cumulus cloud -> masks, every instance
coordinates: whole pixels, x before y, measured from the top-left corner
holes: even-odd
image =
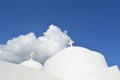
[[[57,52],[62,49],[67,47],[67,44],[70,38],[66,33],[66,31],[62,31],[61,29],[56,26],[52,25],[50,25],[48,30],[42,34],[44,35],[42,36],[36,37],[34,33],[32,32],[25,35],[21,35],[12,39],[7,41],[7,43],[3,45],[1,43],[0,48],[0,60],[8,61],[11,62],[15,63],[19,63],[21,62],[29,59],[29,56],[32,51],[36,53],[34,57],[34,59],[42,63],[44,63],[46,59],[47,59],[52,56]]]

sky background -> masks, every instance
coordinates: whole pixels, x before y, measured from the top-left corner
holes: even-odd
[[[36,36],[38,36],[43,35],[43,31],[44,33],[48,28],[48,26],[52,24],[56,25],[63,30],[67,30],[68,31],[68,35],[75,41],[74,45],[79,46],[85,47],[102,53],[105,57],[109,65],[109,66],[118,65],[120,69],[120,1],[118,0],[68,0],[20,0],[0,0],[0,44],[6,44],[7,41],[22,34],[27,34],[31,32],[34,32]]]

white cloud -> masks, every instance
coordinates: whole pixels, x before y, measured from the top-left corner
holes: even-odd
[[[43,34],[44,35],[37,38],[36,37],[34,33],[32,32],[28,34],[24,35],[21,35],[12,39],[7,41],[7,44],[3,45],[0,45],[0,60],[8,61],[10,62],[19,63],[25,60],[29,59],[29,56],[32,51],[33,51],[37,54],[34,56],[34,60],[35,59],[40,62],[43,63],[44,63],[45,60],[51,56],[53,56],[55,53],[64,48],[67,47],[68,40],[71,38],[66,34],[66,31],[61,31],[61,29],[56,26],[52,25],[51,25],[47,31]]]

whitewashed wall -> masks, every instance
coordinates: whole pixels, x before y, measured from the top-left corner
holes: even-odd
[[[63,80],[58,78],[57,78],[51,75],[46,73],[47,72],[36,70],[38,69],[34,69],[22,66],[15,64],[13,64],[5,62],[0,61],[0,80]]]

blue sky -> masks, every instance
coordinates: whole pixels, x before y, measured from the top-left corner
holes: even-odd
[[[30,32],[34,32],[38,37],[40,35],[47,30],[49,25],[54,24],[58,26],[63,30],[67,30],[69,35],[75,42],[74,46],[75,45],[86,47],[92,50],[95,50],[100,52],[105,56],[107,61],[110,66],[115,65],[117,64],[120,68],[120,19],[120,1],[114,0],[64,0],[58,0],[60,1],[54,0],[5,0],[1,0],[0,3],[0,44],[5,44],[8,40],[13,38],[22,34],[26,34]]]

